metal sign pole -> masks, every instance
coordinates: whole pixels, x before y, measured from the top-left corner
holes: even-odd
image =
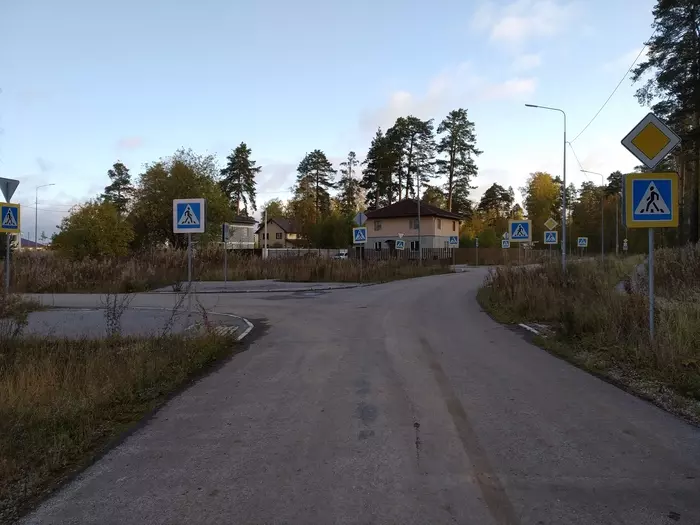
[[[191,233],[188,233],[188,310],[191,314],[192,308],[192,247],[192,240]]]
[[[6,235],[6,244],[5,267],[5,294],[9,296],[10,286],[10,251],[11,253],[10,246],[10,235],[8,232]]]
[[[654,283],[654,228],[649,228],[648,232],[649,246],[649,330],[651,343],[654,339],[654,312],[655,308]]]
[[[228,239],[227,232],[227,224],[223,225],[222,239],[223,237],[224,259],[224,283],[227,283],[227,237]]]

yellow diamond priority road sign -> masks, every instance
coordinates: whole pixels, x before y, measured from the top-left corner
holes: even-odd
[[[647,167],[652,169],[660,163],[674,148],[680,144],[681,140],[668,126],[652,113],[650,113],[640,121],[621,142],[634,155]]]
[[[558,222],[552,218],[550,216],[544,224],[545,226],[548,230],[552,230],[554,229],[558,226]]]

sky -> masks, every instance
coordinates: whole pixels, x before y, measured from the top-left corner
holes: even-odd
[[[34,239],[35,198],[38,192],[38,229],[50,235],[71,207],[98,195],[108,183],[107,170],[119,159],[137,176],[146,164],[170,155],[182,147],[216,155],[223,167],[226,155],[243,140],[262,169],[258,182],[258,205],[274,197],[288,198],[299,160],[311,150],[322,149],[336,165],[353,149],[362,159],[378,126],[387,129],[397,117],[411,114],[438,123],[451,109],[466,108],[475,124],[480,155],[474,200],[493,182],[519,190],[532,171],[562,172],[563,120],[561,113],[524,107],[527,102],[566,110],[568,139],[572,140],[599,110],[651,36],[653,0],[434,0],[430,2],[407,2],[400,0],[204,0],[189,2],[123,0],[111,3],[88,0],[1,0],[0,5],[0,176],[21,180],[13,201],[22,204],[22,236]],[[619,142],[649,110],[639,105],[634,95],[638,87],[627,78],[594,122],[572,144],[583,168],[607,175],[614,170],[631,171],[638,162]],[[582,173],[569,148],[567,152],[567,181],[578,185],[590,177]]]

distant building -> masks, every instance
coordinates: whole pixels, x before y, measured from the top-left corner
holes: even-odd
[[[225,225],[226,230],[223,233],[222,243],[225,240],[227,249],[253,249],[255,246],[255,226],[257,222],[255,219],[245,216],[236,216],[232,222]]]
[[[43,250],[48,248],[48,244],[38,243],[29,239],[21,238],[19,246],[16,248],[21,249]],[[14,242],[17,243],[16,236]]]
[[[293,248],[306,247],[308,243],[301,237],[300,230],[296,222],[290,219],[282,218],[272,218],[267,221],[267,248]],[[256,233],[259,237],[259,243],[260,247],[265,247],[265,227],[264,223],[257,229]]]
[[[393,249],[399,234],[403,234],[403,239],[406,243],[406,249],[417,251],[420,243],[422,248],[446,248],[449,244],[449,236],[459,236],[460,223],[462,219],[460,215],[423,202],[420,205],[420,242],[418,228],[418,204],[416,199],[405,199],[380,209],[366,212],[367,241],[365,245],[366,249]]]

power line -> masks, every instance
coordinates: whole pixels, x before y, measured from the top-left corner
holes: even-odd
[[[640,51],[628,69],[618,83],[612,92],[608,97],[600,108],[593,117],[586,125],[569,143],[570,145],[580,137],[588,128],[592,124],[608,103],[614,95],[633,68],[647,47],[646,43]],[[653,37],[654,32],[649,38]]]

